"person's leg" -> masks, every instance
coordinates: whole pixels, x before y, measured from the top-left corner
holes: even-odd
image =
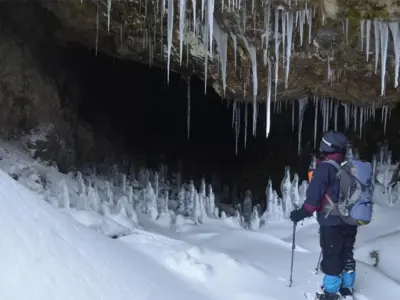
[[[344,268],[343,260],[341,258],[342,249],[343,243],[341,226],[321,226],[320,231],[320,245],[323,253],[322,258],[321,265],[321,269],[324,274],[323,283],[324,292],[330,294],[335,294],[339,293],[341,285],[341,274]]]
[[[342,230],[343,238],[343,244],[341,256],[343,263],[342,284],[341,291],[340,291],[343,296],[352,295],[355,280],[356,272],[356,263],[354,257],[354,245],[356,240],[357,228],[356,226],[345,225]]]

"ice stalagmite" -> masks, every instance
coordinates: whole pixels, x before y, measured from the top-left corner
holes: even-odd
[[[286,61],[285,80],[285,87],[287,90],[288,86],[288,81],[290,69],[291,54],[292,48],[292,44],[293,24],[293,13],[294,12],[290,11],[285,13],[287,17],[286,22],[287,34],[286,57]]]
[[[179,33],[180,51],[180,65],[182,65],[182,58],[183,44],[184,32],[186,16],[185,11],[186,13],[186,0],[179,0]]]
[[[378,20],[374,20],[374,38],[375,54],[375,66],[374,73],[377,74],[378,64],[379,56],[379,52],[380,34],[380,24]]]
[[[371,32],[370,34],[371,26],[371,20],[367,20],[366,23],[366,44],[365,51],[366,55],[366,59],[367,63],[369,59],[370,45],[370,38]]]
[[[305,98],[298,99],[299,105],[298,124],[298,154],[300,157],[301,149],[301,143],[302,129],[303,119],[307,104],[308,100],[306,96]]]
[[[168,33],[167,34],[167,80],[169,84],[170,61],[171,51],[172,45],[173,25],[174,11],[173,0],[168,0],[168,10],[167,29]]]
[[[191,138],[190,137],[190,124],[191,106],[191,92],[190,88],[191,86],[190,81],[191,83],[190,77],[188,77],[187,82],[187,139]]]
[[[388,45],[389,31],[388,26],[386,22],[380,22],[381,30],[380,29],[381,45],[381,96],[385,96],[385,85],[386,65],[387,59]]]
[[[226,77],[227,55],[227,48],[228,36],[220,27],[218,23],[214,23],[214,36],[217,43],[219,55],[221,71],[224,95],[225,97],[226,85]]]
[[[395,22],[390,22],[389,25],[393,40],[393,44],[395,56],[394,80],[394,87],[397,88],[398,86],[398,82],[400,63],[400,48],[399,23]]]
[[[268,60],[268,85],[267,90],[266,109],[266,137],[268,138],[270,132],[271,122],[270,116],[271,102],[271,91],[272,73],[271,62],[272,61]]]

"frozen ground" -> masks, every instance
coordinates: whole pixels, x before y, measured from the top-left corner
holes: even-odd
[[[290,265],[292,224],[287,221],[271,222],[257,231],[244,230],[233,218],[221,219],[214,218],[205,220],[204,224],[196,225],[190,220],[183,220],[173,226],[165,220],[153,220],[141,212],[134,213],[102,207],[102,213],[89,209],[72,209],[61,206],[66,197],[57,190],[62,180],[66,183],[71,204],[79,201],[79,184],[70,176],[59,173],[55,168],[36,162],[19,148],[2,142],[0,152],[0,233],[2,240],[0,247],[0,299],[27,300],[160,300],[164,299],[185,300],[289,300],[304,299],[303,294],[317,291],[320,285],[321,275],[314,273],[319,254],[318,239],[318,227],[313,218],[298,226],[296,237],[297,244],[294,264],[293,287],[288,287]],[[397,256],[400,236],[400,226],[398,219],[400,208],[397,204],[387,206],[386,195],[382,195],[379,186],[376,191],[377,206],[374,223],[359,230],[356,253],[358,271],[356,300],[398,300],[400,292],[400,261]],[[371,256],[371,252],[379,254],[379,261],[377,267],[372,266],[377,262]],[[105,191],[100,186],[105,182],[98,178],[93,178],[100,187],[99,193]],[[47,183],[43,189],[43,177]],[[19,180],[12,179],[8,174]]]

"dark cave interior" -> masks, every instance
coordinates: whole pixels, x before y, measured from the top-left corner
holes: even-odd
[[[190,127],[190,138],[187,140],[187,82],[178,74],[171,71],[168,85],[165,69],[111,57],[100,52],[96,55],[94,49],[88,49],[75,44],[52,45],[50,35],[42,34],[29,41],[41,49],[40,59],[48,70],[66,68],[79,75],[70,83],[77,92],[73,93],[62,90],[77,109],[78,116],[119,146],[121,153],[131,155],[134,165],[157,168],[161,162],[167,163],[170,171],[181,171],[184,180],[194,179],[197,183],[203,176],[210,183],[215,175],[221,182],[242,193],[247,189],[252,190],[255,201],[263,201],[267,182],[271,177],[275,189],[279,190],[285,165],[291,166],[292,173],[297,172],[301,180],[305,180],[310,156],[313,151],[314,119],[314,106],[310,100],[304,115],[302,134],[302,152],[299,158],[297,152],[297,126],[298,106],[296,102],[295,121],[295,132],[292,131],[292,105],[282,103],[282,112],[271,116],[272,127],[269,138],[265,139],[265,103],[260,104],[256,138],[252,136],[252,106],[248,106],[248,122],[247,145],[244,149],[244,104],[240,104],[241,110],[241,121],[238,154],[235,153],[235,135],[232,125],[232,103],[222,99],[210,88],[204,96],[204,82],[195,76],[190,79],[191,102]],[[359,150],[361,157],[370,160],[378,141],[384,140],[379,111],[375,122],[371,120],[365,124],[362,139],[358,139],[358,133],[354,133],[351,126],[347,133],[354,144]],[[25,10],[20,10],[13,17],[12,24],[28,20],[41,20],[44,32],[48,32],[52,25],[47,13],[40,12],[36,6],[34,9],[26,9],[26,13],[43,13],[42,17],[23,15]],[[388,121],[386,136],[397,159],[398,149],[398,126],[396,117]],[[26,38],[31,32],[19,23],[18,32]],[[322,113],[318,114],[318,139],[322,130]],[[339,122],[338,130],[344,130],[344,122]],[[339,113],[343,121],[344,109],[340,106]],[[14,8],[9,7],[5,10],[9,15]],[[329,128],[333,128],[332,121]],[[392,115],[398,112],[394,110]]]
[[[125,61],[83,49],[75,45],[68,50],[71,62],[80,68],[83,95],[79,105],[79,115],[94,126],[100,126],[96,123],[108,118],[112,129],[108,129],[110,139],[123,144],[123,149],[141,160],[147,167],[156,168],[162,160],[167,163],[172,170],[181,170],[184,180],[193,179],[198,182],[202,176],[209,181],[214,173],[225,184],[237,187],[238,191],[252,190],[255,195],[262,198],[268,177],[273,180],[274,188],[279,189],[285,165],[290,165],[293,172],[298,172],[301,180],[305,179],[310,156],[313,152],[314,118],[314,105],[310,102],[305,112],[302,133],[301,156],[297,155],[297,129],[298,107],[297,102],[295,108],[295,132],[292,131],[292,105],[283,103],[281,113],[272,115],[272,127],[269,139],[265,139],[265,104],[260,104],[256,138],[252,134],[252,106],[248,103],[248,113],[247,144],[244,148],[244,104],[241,104],[241,127],[238,153],[235,152],[235,134],[232,125],[232,103],[222,99],[210,88],[204,96],[204,82],[193,75],[190,81],[191,104],[190,109],[190,138],[187,140],[187,82],[178,74],[171,71],[169,85],[166,76],[167,70],[130,61]],[[363,140],[373,147],[363,145],[350,128],[347,132],[359,150],[361,156],[370,159],[374,150],[380,131],[371,132],[369,128],[380,127],[380,121],[365,123]],[[322,132],[322,114],[319,113],[317,140]],[[344,119],[344,109],[339,109],[340,120]],[[343,122],[339,122],[338,129],[345,131]],[[334,123],[332,119],[329,128],[333,128]]]

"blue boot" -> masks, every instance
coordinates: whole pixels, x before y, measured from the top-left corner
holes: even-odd
[[[335,294],[339,293],[342,282],[340,276],[333,276],[325,274],[323,280],[323,291],[331,294]]]
[[[355,279],[356,274],[355,271],[344,271],[342,274],[342,284],[340,290],[340,294],[344,297],[353,295],[353,291]]]

